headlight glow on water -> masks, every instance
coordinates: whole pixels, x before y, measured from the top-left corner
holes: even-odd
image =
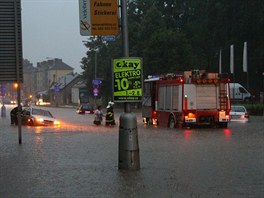
[[[36,118],[36,121],[41,123],[42,122],[44,121],[43,118]]]
[[[54,125],[60,125],[60,122],[58,121],[54,121]]]

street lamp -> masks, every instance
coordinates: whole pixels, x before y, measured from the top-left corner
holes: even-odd
[[[18,83],[14,83],[13,85],[14,89],[17,89],[18,87]]]

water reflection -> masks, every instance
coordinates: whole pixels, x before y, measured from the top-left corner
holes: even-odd
[[[214,135],[220,136],[224,136],[224,138],[231,138],[232,136],[232,130],[228,128],[224,129],[220,128],[198,128],[194,129],[183,129],[183,137],[186,139],[188,139],[196,137],[208,137],[208,135],[210,135],[216,136]]]
[[[224,129],[224,134],[226,138],[230,138],[232,134],[232,131],[231,130],[227,128],[228,129]]]
[[[43,127],[37,126],[35,128],[35,133],[40,134],[41,132],[41,128]]]
[[[38,144],[42,144],[43,142],[43,137],[39,135],[35,136],[36,143]]]
[[[27,130],[36,134],[49,133],[51,133],[72,132],[95,132],[93,133],[100,132],[100,131],[103,132],[109,131],[108,132],[114,131],[116,132],[118,128],[117,126],[111,126],[111,127],[103,125],[97,126],[93,124],[85,124],[81,125],[67,122],[69,123],[64,122],[64,123],[61,124],[61,126],[26,126]]]
[[[189,139],[191,135],[192,130],[188,129],[185,129],[183,135],[184,133],[184,138],[187,139]]]

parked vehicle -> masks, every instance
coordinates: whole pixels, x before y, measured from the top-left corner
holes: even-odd
[[[142,107],[142,114],[144,122],[148,124],[155,124],[171,128],[184,126],[205,125],[227,127],[229,121],[230,103],[230,94],[229,83],[230,79],[227,75],[215,73],[208,73],[204,71],[195,70],[193,71],[186,71],[182,74],[176,74],[172,73],[158,76],[152,76],[144,81],[144,92]]]
[[[246,108],[244,107],[246,106],[233,105],[231,106],[230,117],[230,121],[235,121],[248,122],[249,120],[249,114]]]
[[[48,110],[38,109],[39,108],[25,107],[21,114],[21,121],[23,125],[36,126],[56,126],[60,125],[60,122],[54,118],[54,117]]]
[[[246,90],[247,89],[240,84],[238,83],[230,83],[230,96],[231,100],[236,101],[243,101],[247,102],[251,100],[252,98],[252,96],[250,92]]]
[[[92,105],[90,104],[81,104],[81,106],[80,104],[76,110],[76,113],[81,114],[93,114],[94,113],[94,109]]]
[[[11,100],[10,103],[13,104],[17,104],[17,100],[13,99],[15,100]]]

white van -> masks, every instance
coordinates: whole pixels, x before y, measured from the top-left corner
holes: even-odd
[[[230,83],[230,96],[231,100],[246,101],[250,101],[252,96],[251,93],[246,90],[241,84],[237,83]]]

